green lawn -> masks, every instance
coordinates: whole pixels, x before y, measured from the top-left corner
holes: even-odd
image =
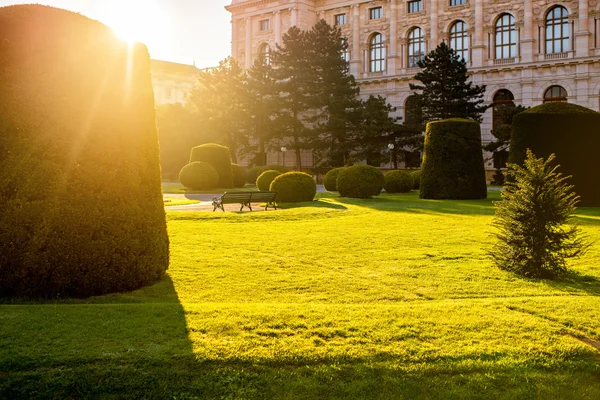
[[[166,195],[167,193],[174,194],[187,194],[185,193],[194,194],[206,194],[223,193],[227,191],[255,191],[257,190],[256,186],[247,186],[243,188],[239,188],[229,189],[218,188],[207,190],[199,191],[201,190],[189,190],[182,185],[181,183],[177,182],[163,182],[162,185],[163,191]]]
[[[184,198],[164,198],[164,205],[168,207],[169,206],[176,206],[185,205],[196,204],[200,202],[199,200],[188,199]]]
[[[514,399],[600,399],[600,246],[594,245],[586,256],[572,263],[573,274],[560,282],[523,279],[494,268],[485,253],[492,241],[489,234],[494,210],[491,201],[421,201],[414,195],[386,195],[370,200],[340,199],[325,193],[317,203],[269,212],[217,213],[168,212],[171,252],[169,276],[158,284],[132,293],[57,302],[13,302],[0,306],[0,398],[110,398],[205,399],[209,398],[350,399],[478,399],[483,397]],[[600,240],[600,209],[579,209],[577,219],[591,240]]]

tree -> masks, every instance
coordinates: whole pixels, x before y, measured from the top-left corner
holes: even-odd
[[[514,164],[509,164],[509,176],[515,179],[507,183],[502,193],[503,200],[495,203],[497,207],[496,216],[493,224],[499,231],[493,235],[498,239],[495,247],[489,252],[495,264],[500,268],[533,278],[554,278],[567,272],[566,259],[581,255],[590,246],[580,238],[577,224],[565,227],[576,208],[579,198],[572,190],[573,186],[566,183],[567,178],[557,171],[560,166],[553,166],[554,154],[550,155],[546,161],[537,157],[528,149],[524,167]]]
[[[485,91],[485,85],[479,86],[468,81],[466,62],[455,51],[444,43],[441,44],[417,63],[422,70],[413,77],[423,85],[410,84],[410,89],[422,92],[415,94],[421,105],[424,122],[442,119],[455,118],[467,118],[481,123],[483,114],[488,107],[482,104]]]

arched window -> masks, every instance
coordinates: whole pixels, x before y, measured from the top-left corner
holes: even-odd
[[[493,100],[493,105],[492,112],[493,116],[492,123],[492,130],[496,130],[506,123],[504,116],[503,110],[508,106],[514,105],[514,97],[511,91],[505,89],[501,89],[494,95]],[[510,121],[507,122],[510,123]]]
[[[467,25],[462,21],[457,21],[451,26],[449,40],[450,38],[450,47],[456,51],[458,55],[462,57],[466,61],[468,61],[469,39],[467,29]]]
[[[424,39],[423,30],[417,27],[411,30],[408,35],[408,68],[413,68],[418,67],[418,62],[423,59],[425,53],[424,44]]]
[[[503,14],[498,19],[495,26],[495,45],[496,59],[507,59],[516,57],[517,53],[517,48],[516,44],[517,40],[517,34],[515,24],[515,20],[513,16],[509,14]]]
[[[545,92],[543,101],[544,103],[549,102],[567,102],[567,97],[568,95],[566,90],[562,86],[554,85],[548,88]]]
[[[269,45],[265,43],[266,44],[261,45],[259,49],[259,56],[262,61],[267,65],[271,64],[270,63],[270,49]]]
[[[384,71],[385,59],[385,46],[383,40],[383,34],[377,33],[370,38],[369,43],[369,72],[380,72]]]
[[[566,52],[570,51],[570,28],[568,18],[568,13],[567,9],[561,6],[554,6],[548,13],[546,17],[546,54]]]

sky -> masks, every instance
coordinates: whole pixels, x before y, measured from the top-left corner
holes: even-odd
[[[113,28],[121,35],[128,39],[134,39],[147,44],[151,58],[187,64],[195,63],[198,68],[217,66],[219,61],[230,55],[231,45],[231,36],[230,13],[223,8],[227,5],[231,4],[231,0],[0,0],[0,6],[28,3],[38,3],[74,11],[100,21]]]

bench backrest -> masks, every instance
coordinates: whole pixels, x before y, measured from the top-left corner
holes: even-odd
[[[251,199],[250,201],[254,202],[258,202],[265,201],[270,202],[274,201],[276,196],[277,192],[272,192],[263,191],[259,192],[251,192]]]
[[[224,200],[242,200],[249,201],[251,194],[250,192],[225,192],[222,196],[223,201]]]

